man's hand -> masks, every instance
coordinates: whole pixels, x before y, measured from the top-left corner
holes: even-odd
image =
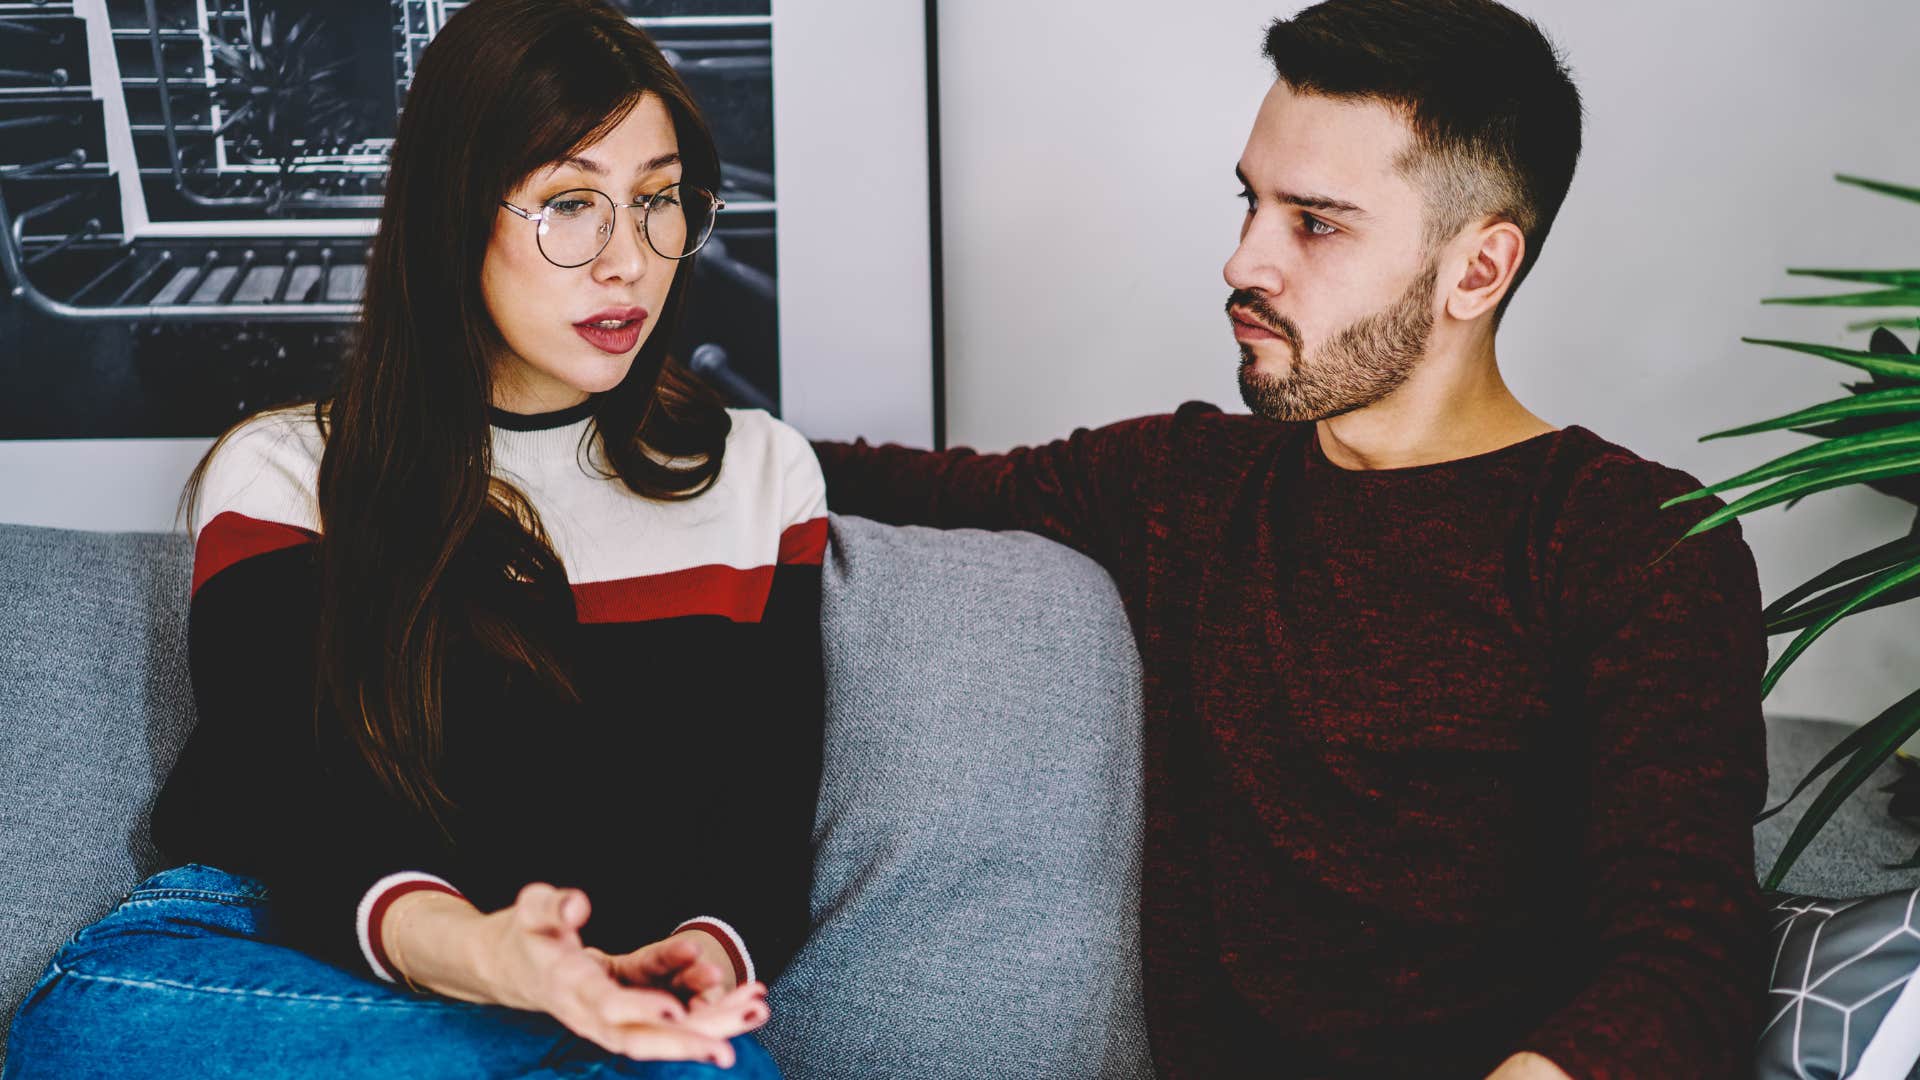
[[[733,963],[718,942],[707,932],[689,929],[624,955],[614,956],[590,948],[586,951],[602,964],[614,979],[626,986],[648,988],[670,993],[687,1005],[686,1025],[697,1031],[718,1038],[729,1038],[759,1028],[770,1015],[765,1002],[766,986],[757,981],[737,986]]]
[[[1546,1057],[1530,1052],[1521,1052],[1507,1059],[1489,1076],[1487,1080],[1573,1080],[1567,1074]]]

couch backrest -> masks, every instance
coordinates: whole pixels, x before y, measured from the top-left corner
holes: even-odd
[[[0,1032],[57,947],[77,928],[99,917],[131,884],[158,866],[146,829],[147,810],[192,725],[192,701],[186,666],[185,599],[189,582],[189,546],[184,536],[93,533],[0,525]]]

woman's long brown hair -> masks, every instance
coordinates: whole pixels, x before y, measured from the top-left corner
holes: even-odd
[[[447,831],[454,806],[437,775],[445,735],[444,688],[450,646],[463,639],[530,672],[562,697],[578,698],[564,664],[525,617],[528,602],[572,616],[572,595],[562,566],[526,496],[492,475],[488,406],[492,399],[491,358],[505,346],[484,304],[480,273],[501,198],[533,172],[600,139],[647,93],[663,101],[674,123],[686,182],[718,190],[719,164],[712,137],[684,83],[645,34],[598,0],[475,0],[449,20],[425,51],[399,121],[381,219],[368,263],[362,313],[334,397],[313,404],[326,443],[318,477],[320,610],[317,631],[316,722],[331,709],[375,776]],[[717,479],[730,422],[719,398],[668,354],[692,278],[692,259],[680,263],[664,309],[622,384],[594,397],[594,421],[611,477],[649,499],[691,499]],[[216,442],[187,486],[188,520],[206,465],[220,448]]]

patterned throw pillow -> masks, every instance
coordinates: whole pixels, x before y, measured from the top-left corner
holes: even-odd
[[[1901,1080],[1920,1076],[1920,977],[1920,888],[1856,900],[1832,900],[1795,896],[1782,897],[1773,909],[1773,961],[1766,1024],[1758,1045],[1756,1077],[1760,1080]]]

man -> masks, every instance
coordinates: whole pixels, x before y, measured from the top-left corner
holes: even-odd
[[[1757,689],[1766,657],[1754,563],[1735,526],[1675,544],[1716,502],[1659,508],[1698,483],[1575,426],[1557,429],[1523,407],[1501,382],[1494,343],[1499,317],[1536,258],[1570,183],[1581,140],[1579,94],[1537,26],[1491,0],[1328,0],[1270,27],[1265,47],[1278,72],[1238,164],[1247,213],[1225,274],[1247,417],[1198,404],[1001,455],[818,444],[836,510],[897,522],[1031,529],[1080,549],[1111,571],[1125,600],[1145,666],[1147,819],[1142,914],[1148,1026],[1162,1077],[1727,1077],[1741,1072],[1756,1028],[1762,969],[1750,822],[1764,795],[1764,737]]]

